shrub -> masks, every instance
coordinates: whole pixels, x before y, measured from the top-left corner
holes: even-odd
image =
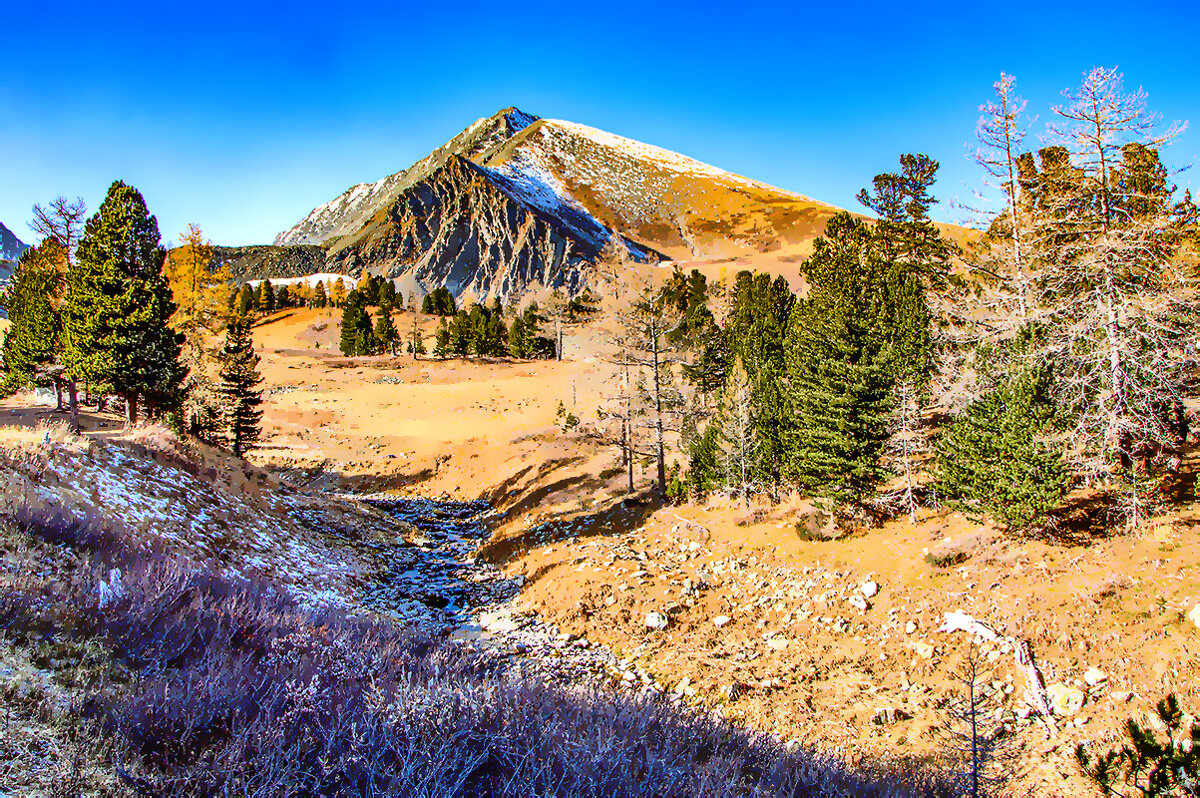
[[[98,638],[137,676],[127,683],[113,682],[82,703],[99,734],[115,743],[118,774],[141,793],[159,795],[234,794],[332,796],[395,795],[418,796],[637,796],[950,795],[948,788],[926,771],[868,764],[851,771],[838,763],[657,697],[576,685],[561,687],[508,673],[505,661],[426,633],[407,630],[375,616],[352,617],[340,608],[303,608],[272,584],[220,575],[181,558],[124,548],[112,534],[88,525],[31,517],[25,521],[30,535],[88,551],[74,574],[34,607],[6,595],[0,614],[8,623],[27,622],[34,611],[59,624],[58,634]],[[96,612],[97,587],[113,566],[122,568],[123,596]]]
[[[1126,730],[1131,743],[1093,758],[1080,743],[1076,748],[1076,757],[1085,774],[1100,787],[1106,796],[1124,796],[1119,787],[1132,788],[1145,797],[1200,796],[1200,725],[1190,718],[1185,719],[1175,695],[1171,694],[1157,704],[1155,711],[1165,728],[1167,737],[1161,742],[1153,731],[1142,727],[1133,718],[1127,721]]]
[[[1060,504],[1068,486],[1068,475],[1061,453],[1047,443],[1046,437],[1054,425],[1054,410],[1049,394],[1051,384],[1048,373],[1038,367],[997,384],[959,415],[935,444],[937,485],[939,492],[964,509],[980,511],[1018,529],[1032,525]]]

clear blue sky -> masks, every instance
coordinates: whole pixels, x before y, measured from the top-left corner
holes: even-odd
[[[939,197],[968,199],[980,171],[964,157],[979,111],[1001,69],[1014,74],[1040,129],[1063,88],[1076,85],[1089,67],[1119,65],[1129,88],[1146,87],[1154,110],[1200,126],[1200,69],[1194,44],[1200,19],[1194,2],[954,3],[911,12],[905,3],[714,3],[430,2],[218,3],[20,2],[0,11],[5,30],[0,57],[0,220],[27,241],[30,206],[62,194],[82,197],[95,209],[111,180],[121,178],[141,189],[167,240],[195,221],[217,244],[263,243],[345,188],[404,168],[478,118],[510,104],[540,116],[576,121],[678,151],[741,174],[853,209],[855,192],[907,151],[924,151],[943,162]],[[1200,132],[1193,128],[1167,153],[1176,167],[1198,159]],[[1194,172],[1178,175],[1179,186],[1200,187]],[[957,214],[944,205],[939,216],[952,221]]]

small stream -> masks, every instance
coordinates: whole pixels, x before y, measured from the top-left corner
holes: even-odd
[[[517,611],[515,604],[524,580],[506,577],[497,567],[476,561],[475,553],[489,535],[488,518],[495,512],[488,503],[376,496],[358,498],[404,521],[420,532],[415,545],[396,546],[385,553],[387,565],[376,581],[364,588],[364,605],[401,622],[436,630],[499,661],[515,674],[577,687],[606,682],[662,692],[663,687],[641,668],[583,637],[567,634],[535,614]]]

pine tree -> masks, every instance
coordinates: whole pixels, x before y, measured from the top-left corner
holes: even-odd
[[[690,448],[690,457],[688,479],[692,490],[697,497],[703,499],[722,484],[722,474],[719,461],[721,430],[718,418],[708,424],[703,434],[693,442]]]
[[[433,353],[436,358],[444,360],[451,352],[451,332],[444,316],[442,317],[435,335],[435,343]]]
[[[1072,421],[1067,433],[1074,466],[1086,476],[1118,488],[1132,524],[1145,515],[1145,480],[1159,455],[1176,451],[1181,443],[1180,424],[1189,369],[1195,363],[1193,346],[1200,298],[1190,266],[1177,257],[1182,236],[1165,170],[1159,161],[1159,149],[1182,130],[1178,125],[1157,133],[1158,116],[1147,111],[1145,92],[1124,93],[1121,75],[1114,69],[1097,69],[1086,73],[1080,89],[1064,93],[1069,103],[1054,110],[1062,122],[1052,130],[1063,146],[1042,151],[1042,172],[1033,172],[1028,158],[1024,174],[1035,213],[1034,255],[1037,260],[1037,285],[1044,298],[1048,354],[1056,358],[1059,396]]]
[[[449,324],[450,338],[450,353],[460,357],[466,357],[471,351],[470,317],[467,311],[459,309]]]
[[[249,316],[253,312],[256,307],[255,293],[249,284],[244,284],[238,294],[237,307],[237,312],[239,316],[244,318]]]
[[[884,473],[879,461],[887,431],[895,369],[889,339],[897,326],[896,298],[891,291],[897,281],[888,278],[893,267],[884,261],[876,249],[871,229],[845,212],[830,219],[823,237],[817,239],[803,272],[810,285],[810,294],[794,309],[787,340],[788,373],[795,425],[787,471],[806,489],[840,503],[857,503],[867,496]]]
[[[633,397],[636,408],[630,413],[630,421],[640,417],[651,438],[650,449],[656,464],[656,486],[660,495],[666,496],[666,450],[668,434],[678,430],[678,421],[684,402],[675,377],[677,364],[682,360],[678,347],[670,342],[669,333],[677,327],[681,319],[678,310],[666,300],[662,291],[645,286],[627,306],[616,312],[616,337],[627,366],[634,371]]]
[[[88,220],[73,266],[68,270],[68,300],[63,311],[64,362],[74,377],[111,385],[125,399],[127,423],[136,422],[139,399],[145,399],[152,413],[179,403],[181,386],[187,370],[179,361],[183,336],[167,327],[175,307],[162,271],[165,256],[155,218],[149,214],[140,192],[118,180],[111,187],[98,212]]]
[[[339,277],[330,286],[328,292],[328,303],[334,307],[341,307],[346,301],[349,295],[343,279]]]
[[[323,281],[318,280],[314,287],[312,303],[312,307],[324,309],[329,304],[328,299]]]
[[[61,243],[61,255],[52,266],[64,277],[74,262],[75,252],[82,234],[87,212],[86,205],[81,197],[71,201],[60,195],[46,207],[36,203],[33,207],[33,219],[29,225],[44,241],[51,240]],[[66,383],[69,400],[70,427],[74,432],[79,433],[77,378],[64,368],[60,377]],[[60,315],[65,300],[66,280],[61,279],[54,304]],[[59,397],[58,405],[61,410],[61,393],[56,382],[56,393]]]
[[[270,313],[275,311],[277,306],[276,298],[273,287],[268,279],[264,279],[260,286],[261,292],[261,299],[259,303],[260,309],[265,313]]]
[[[937,486],[940,493],[965,509],[989,514],[1014,528],[1028,527],[1060,504],[1070,484],[1060,448],[1052,443],[1056,420],[1050,372],[1042,363],[1029,363],[1007,373],[953,421],[935,444]]]
[[[392,318],[390,307],[386,302],[379,307],[374,333],[379,343],[380,347],[395,356],[397,352],[397,346],[400,341],[400,337]]]
[[[1015,313],[1001,312],[1003,316],[1015,316],[1019,325],[1030,323],[1035,303],[1029,269],[1027,215],[1022,212],[1023,205],[1018,164],[1026,132],[1021,117],[1027,103],[1015,94],[1015,78],[1002,72],[999,81],[994,84],[996,99],[979,107],[982,114],[977,125],[977,138],[980,143],[974,159],[999,186],[1005,197],[1007,218],[1002,213],[995,221],[1005,220],[1003,225],[994,224],[985,243],[986,271],[1004,282],[1004,288],[1016,301]],[[993,239],[1001,245],[995,249],[987,246]]]
[[[220,384],[218,391],[222,399],[226,432],[224,438],[236,456],[241,456],[258,441],[261,433],[261,390],[257,386],[263,381],[257,369],[260,359],[254,350],[248,324],[243,321],[235,321],[228,326],[225,345],[220,354],[221,367],[219,372]]]
[[[509,327],[507,339],[507,346],[509,354],[515,358],[525,359],[531,356],[530,347],[525,331],[523,314],[517,314]]]
[[[426,354],[426,350],[423,332],[420,326],[420,317],[418,313],[413,312],[408,344],[408,352],[412,355],[414,360],[418,359],[420,355]],[[412,298],[410,294],[410,307],[412,303]]]
[[[372,355],[376,347],[375,335],[370,315],[364,309],[362,295],[357,291],[352,291],[344,302],[341,323],[339,348],[342,354],[348,357]]]
[[[863,189],[857,196],[858,200],[877,214],[879,219],[875,226],[876,242],[880,255],[885,261],[899,264],[937,288],[946,284],[950,250],[929,215],[930,209],[938,201],[928,192],[934,183],[939,165],[937,161],[922,154],[905,154],[901,156],[901,171],[897,173],[883,173],[874,178],[874,193]]]
[[[65,247],[56,239],[45,239],[37,246],[26,250],[21,254],[5,291],[0,294],[0,308],[6,312],[9,326],[3,337],[2,353],[5,376],[0,393],[8,394],[22,387],[32,386],[39,381],[39,374],[57,361],[61,350],[61,319],[57,301],[63,280],[58,265],[65,260]],[[61,407],[61,375],[51,377]]]
[[[740,360],[735,359],[719,401],[718,418],[720,457],[726,488],[739,495],[748,508],[755,479],[758,446],[752,381]]]

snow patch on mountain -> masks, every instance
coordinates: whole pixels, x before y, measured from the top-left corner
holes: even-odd
[[[680,173],[716,178],[725,182],[740,184],[769,191],[776,194],[785,194],[800,200],[811,201],[811,198],[738,175],[678,153],[577,123],[561,120],[547,119],[544,127],[552,131],[557,129],[569,135],[583,139],[636,160],[648,161],[658,166]]]

